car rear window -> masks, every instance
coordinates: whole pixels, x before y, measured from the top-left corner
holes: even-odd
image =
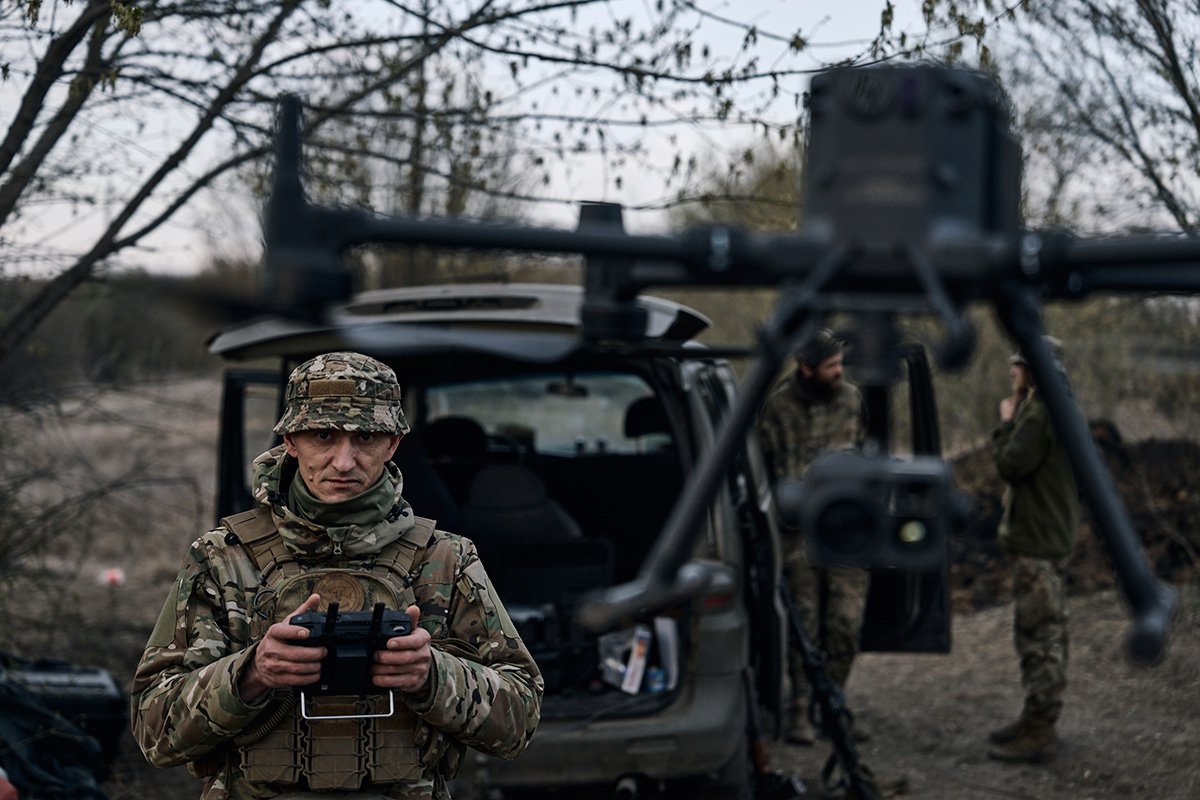
[[[431,422],[443,417],[469,417],[480,423],[490,437],[513,437],[538,453],[584,457],[608,454],[632,454],[660,448],[671,442],[670,434],[663,431],[647,432],[644,427],[632,429],[634,436],[626,436],[626,418],[636,403],[656,403],[651,387],[639,375],[619,372],[557,373],[550,372],[498,379],[483,380],[426,387],[427,420]]]

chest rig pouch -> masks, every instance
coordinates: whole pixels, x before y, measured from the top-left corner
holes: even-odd
[[[356,791],[366,782],[373,784],[410,783],[423,779],[418,718],[401,702],[393,702],[391,695],[330,695],[307,698],[307,712],[303,714],[294,693],[285,693],[261,718],[263,722],[235,738],[243,776],[249,783],[304,784],[312,791]],[[256,641],[313,593],[321,595],[321,613],[334,601],[342,611],[363,611],[383,602],[386,608],[401,611],[415,602],[410,574],[433,532],[433,521],[418,517],[414,527],[372,557],[344,560],[334,566],[309,568],[297,561],[286,547],[268,510],[262,508],[225,518],[221,523],[238,537],[261,574],[257,587],[246,587],[250,591],[251,633]]]

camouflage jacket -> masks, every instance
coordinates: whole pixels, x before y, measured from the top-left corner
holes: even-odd
[[[258,576],[245,574],[252,566],[237,543],[229,544],[224,527],[204,534],[191,545],[138,666],[131,690],[132,731],[148,761],[160,767],[187,763],[194,772],[207,775],[202,800],[247,800],[280,796],[285,787],[250,784],[241,774],[232,739],[255,725],[271,703],[272,691],[248,703],[238,696],[238,681],[253,657],[257,642],[251,637],[251,601]],[[411,587],[421,611],[420,625],[432,635],[433,662],[427,689],[419,695],[397,694],[418,718],[417,743],[442,743],[424,764],[423,779],[417,783],[374,785],[370,797],[405,798],[447,798],[446,777],[439,765],[450,740],[502,758],[513,758],[527,746],[539,721],[543,682],[537,667],[500,602],[469,539],[436,530],[413,569]],[[413,527],[413,514],[401,495],[400,471],[388,464],[396,491],[394,513],[374,524],[323,529],[296,516],[282,504],[281,477],[289,460],[280,446],[254,461],[256,499],[271,510],[286,547],[303,563],[318,567],[339,567],[352,560],[371,556]],[[288,797],[321,796],[289,792]],[[203,763],[216,764],[212,769],[197,768]]]
[[[773,481],[800,478],[811,461],[824,450],[852,449],[860,447],[865,437],[863,405],[859,389],[844,380],[829,399],[818,398],[809,390],[798,372],[783,382],[767,397],[758,419],[757,428],[761,447]]]
[[[1081,512],[1075,480],[1064,450],[1058,442],[1044,404],[1035,392],[1020,403],[1012,420],[1000,423],[992,433],[992,455],[999,474],[1008,484],[998,535],[999,543],[1014,554],[1040,558],[1057,559],[1068,556],[1074,545]]]

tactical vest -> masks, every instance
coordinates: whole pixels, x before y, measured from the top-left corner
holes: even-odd
[[[388,695],[307,697],[307,720],[302,714],[296,693],[288,692],[279,699],[275,708],[263,714],[262,721],[234,739],[245,779],[252,784],[306,784],[311,791],[356,791],[365,784],[411,783],[423,778],[422,746],[428,743],[430,730],[397,698],[392,716],[383,716],[389,709]],[[269,628],[315,592],[322,596],[321,612],[330,601],[338,601],[341,611],[367,610],[382,601],[388,609],[401,610],[415,603],[410,572],[418,562],[434,530],[434,521],[417,517],[415,526],[373,556],[345,561],[345,565],[329,568],[306,568],[288,551],[268,509],[260,508],[221,519],[221,525],[237,537],[260,575],[257,585],[247,585],[252,639],[257,642]],[[352,718],[316,719],[311,717],[348,717]]]

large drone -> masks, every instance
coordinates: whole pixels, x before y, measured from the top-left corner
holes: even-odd
[[[595,629],[606,628],[693,593],[708,579],[705,570],[689,560],[700,521],[781,365],[834,311],[854,314],[858,327],[856,373],[863,384],[884,384],[893,378],[897,317],[904,314],[932,314],[941,321],[940,363],[947,368],[963,365],[974,351],[974,332],[963,311],[972,302],[989,302],[1027,360],[1096,523],[1108,546],[1133,619],[1128,652],[1137,663],[1154,663],[1165,649],[1178,597],[1151,572],[1128,515],[1045,339],[1039,307],[1047,299],[1079,298],[1095,291],[1191,293],[1200,289],[1200,240],[1174,237],[1075,238],[1065,233],[1024,230],[1019,219],[1020,151],[1009,129],[1006,105],[994,83],[978,73],[924,66],[833,70],[815,77],[811,89],[811,121],[805,225],[795,234],[760,234],[720,225],[694,227],[676,236],[626,235],[617,205],[585,205],[575,231],[451,220],[376,216],[358,210],[321,208],[306,202],[300,176],[299,103],[286,99],[282,113],[274,187],[266,212],[267,269],[263,295],[281,312],[318,319],[350,294],[352,282],[341,258],[348,248],[369,243],[578,254],[586,257],[581,337],[584,343],[634,343],[644,334],[644,313],[635,302],[639,292],[651,286],[778,286],[782,291],[772,318],[762,327],[756,359],[713,447],[688,485],[637,579],[600,593],[583,609],[582,620]],[[893,467],[864,455],[861,470],[887,480]],[[923,473],[938,489],[945,479],[935,464]],[[853,484],[857,473],[852,470],[838,479]]]

